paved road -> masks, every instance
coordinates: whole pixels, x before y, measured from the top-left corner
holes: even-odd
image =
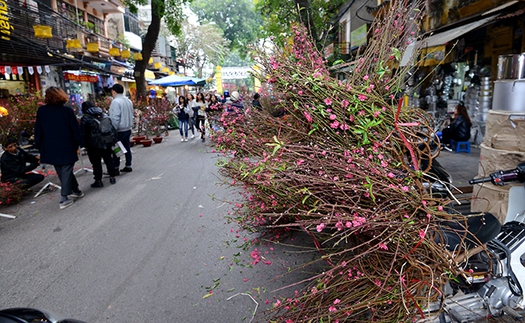
[[[134,147],[133,173],[118,176],[116,185],[109,185],[107,177],[103,189],[93,189],[88,186],[92,181],[92,173],[80,173],[77,177],[86,196],[65,210],[58,210],[59,191],[49,192],[37,198],[28,197],[20,205],[0,211],[19,215],[15,220],[0,218],[0,307],[34,307],[47,309],[88,322],[249,322],[256,305],[249,297],[237,293],[252,292],[258,303],[258,315],[265,306],[264,300],[275,301],[269,291],[301,278],[300,274],[274,279],[289,267],[312,257],[311,253],[298,253],[283,246],[254,246],[246,250],[236,247],[240,244],[234,224],[228,224],[225,217],[229,208],[222,199],[235,197],[235,193],[218,184],[215,163],[218,159],[209,146],[196,139],[182,144],[173,130],[167,141],[149,148]],[[256,247],[272,264],[267,266],[261,262],[248,269],[250,253]],[[251,288],[264,285],[260,291],[266,293],[259,295]],[[203,298],[214,285],[213,296]]]

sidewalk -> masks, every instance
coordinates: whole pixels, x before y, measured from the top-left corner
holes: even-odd
[[[437,158],[439,162],[452,177],[452,184],[457,187],[470,187],[469,180],[473,179],[478,173],[480,154],[480,148],[471,146],[471,154],[450,152],[446,150],[442,150]]]

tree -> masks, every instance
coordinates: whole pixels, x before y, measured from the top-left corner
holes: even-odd
[[[290,29],[292,24],[300,22],[305,25],[317,48],[322,50],[327,40],[327,33],[335,24],[334,18],[337,16],[339,9],[346,0],[296,0],[292,1],[270,0],[259,0],[256,5],[256,10],[260,12],[261,16],[264,17],[264,28],[265,36],[273,36],[278,44],[283,44],[285,40],[289,35],[282,32]]]
[[[203,78],[202,72],[203,68],[206,64],[219,65],[223,62],[226,55],[228,55],[228,49],[230,41],[223,37],[223,32],[213,22],[205,25],[193,25],[186,22],[182,25],[182,32],[177,38],[178,52],[184,59],[184,63],[187,68],[195,67],[197,76]]]
[[[190,0],[126,0],[126,3],[132,12],[137,13],[139,6],[144,6],[150,3],[151,7],[151,21],[143,38],[142,49],[142,60],[136,61],[134,72],[135,72],[135,80],[137,88],[137,98],[146,95],[147,91],[145,76],[145,71],[153,50],[155,46],[160,32],[162,20],[170,32],[175,35],[180,33],[181,29],[181,24],[184,17],[182,10],[184,4]]]
[[[263,19],[255,10],[253,1],[249,0],[218,0],[214,1],[206,0],[195,0],[191,3],[190,7],[202,23],[214,22],[224,33],[224,37],[230,41],[230,49],[238,49],[242,56],[249,52],[249,47],[253,45],[257,42],[261,25],[263,24]]]

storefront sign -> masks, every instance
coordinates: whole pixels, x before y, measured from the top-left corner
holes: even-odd
[[[351,46],[352,48],[367,44],[367,24],[363,24],[363,25],[351,32]]]
[[[441,64],[445,58],[446,50],[446,46],[444,45],[439,45],[441,46],[436,46],[427,48],[423,48],[421,51],[421,61],[420,65],[423,66],[433,66]]]
[[[86,82],[95,83],[98,81],[98,77],[97,76],[87,75],[77,75],[69,73],[65,73],[64,76],[66,80],[78,82]]]
[[[7,2],[7,0],[0,0],[0,38],[4,40],[10,40],[11,31],[15,29],[14,28],[10,23],[9,18],[9,12]]]

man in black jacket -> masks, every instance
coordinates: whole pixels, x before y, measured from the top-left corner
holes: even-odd
[[[43,181],[44,175],[29,172],[36,168],[39,164],[39,157],[31,155],[21,148],[18,147],[17,139],[9,137],[3,145],[4,149],[5,150],[0,159],[1,179],[2,182],[8,182],[20,184],[24,188],[29,188]]]

